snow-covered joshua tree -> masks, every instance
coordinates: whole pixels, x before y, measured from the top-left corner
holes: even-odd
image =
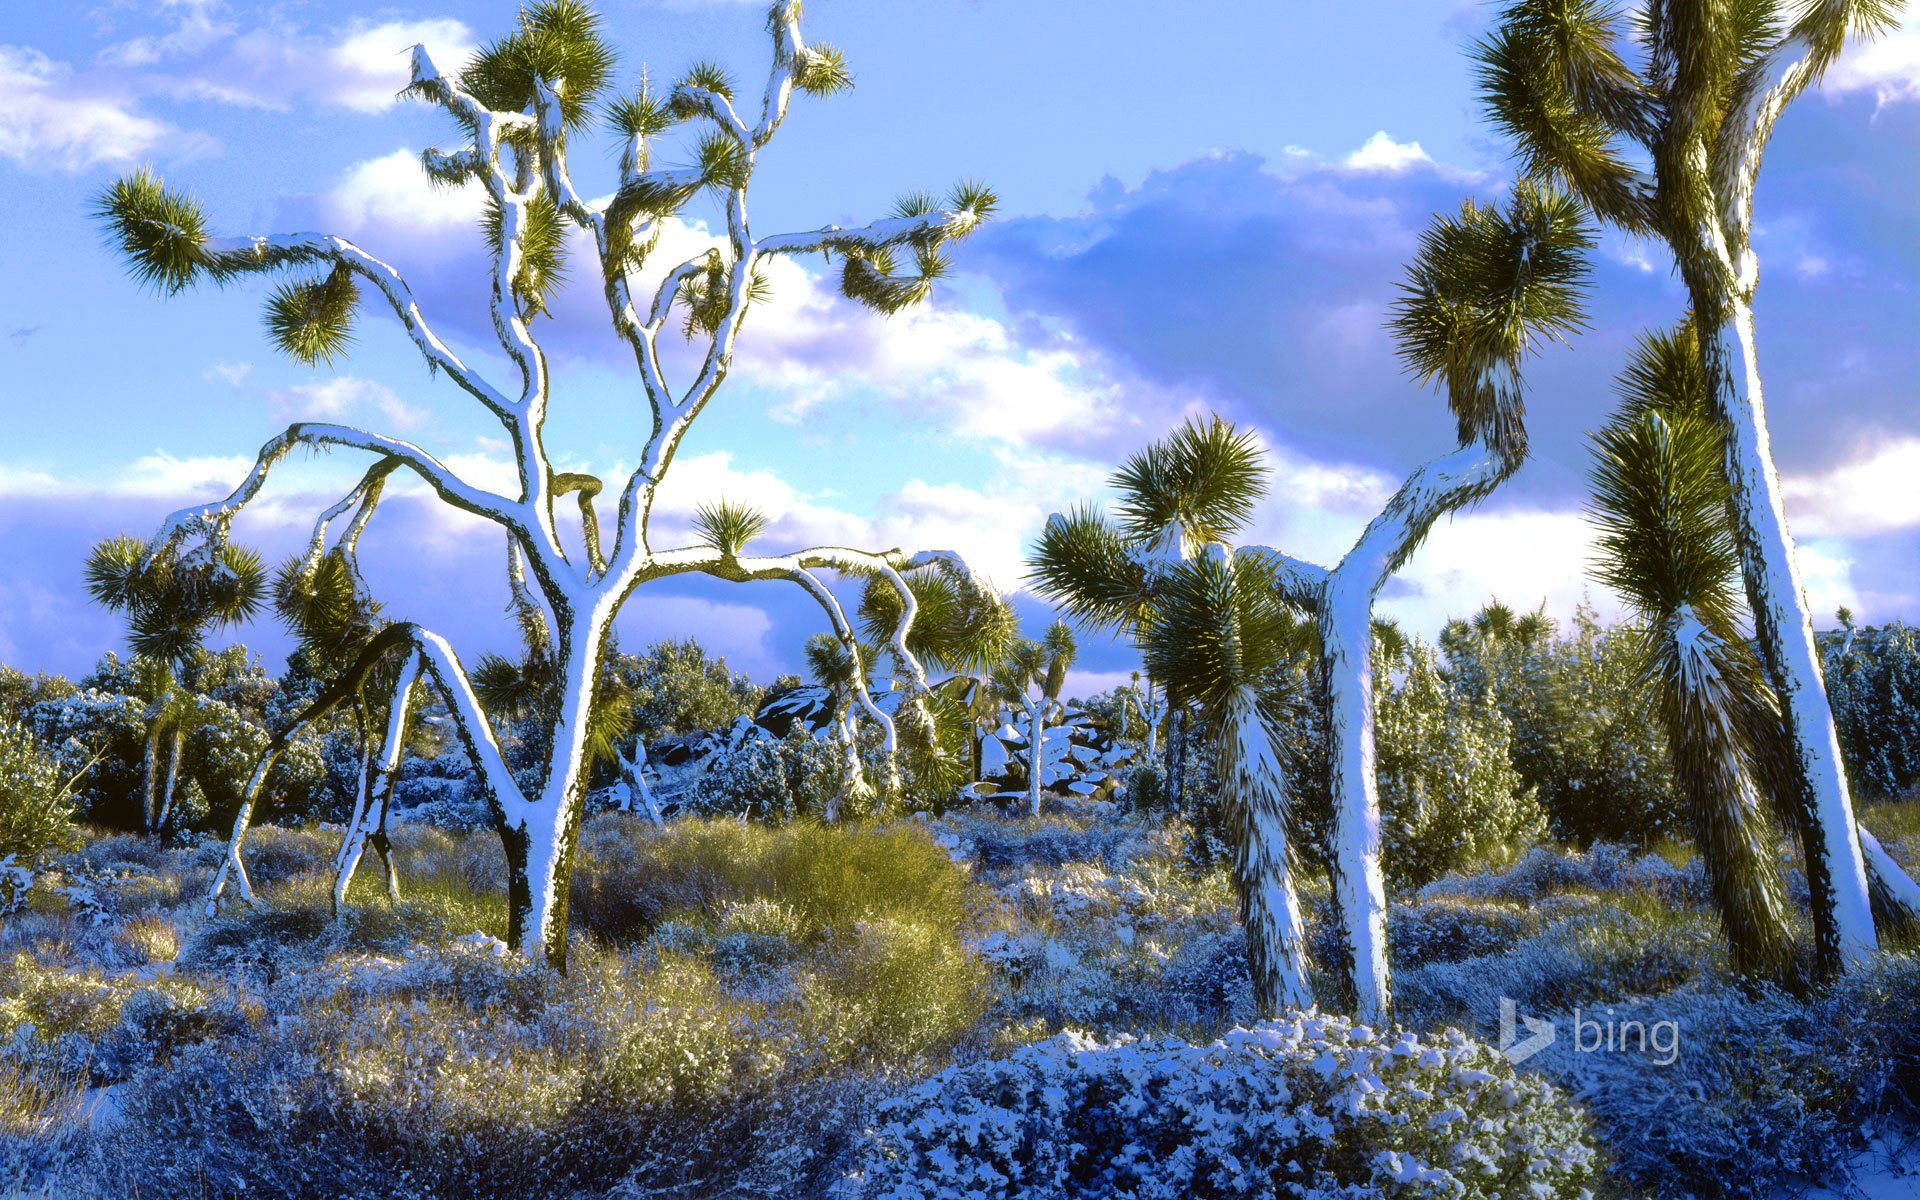
[[[989,218],[995,197],[981,185],[961,185],[944,202],[923,194],[904,200],[893,215],[862,227],[756,236],[746,203],[758,156],[779,130],[795,90],[826,96],[849,84],[840,54],[802,40],[799,0],[780,0],[767,15],[773,62],[758,105],[744,109],[722,71],[696,65],[662,98],[646,87],[609,99],[614,57],[591,10],[576,0],[552,0],[527,7],[514,31],[483,49],[457,77],[443,74],[423,46],[413,49],[411,95],[443,108],[462,132],[461,146],[423,154],[426,173],[448,186],[476,183],[485,191],[493,333],[514,374],[504,387],[461,358],[435,328],[402,275],[351,241],[321,233],[215,239],[199,206],[142,169],[106,190],[99,207],[137,276],[167,292],[256,273],[287,278],[267,302],[268,327],[280,347],[309,363],[342,352],[363,286],[384,300],[426,361],[499,421],[512,445],[517,485],[504,493],[481,487],[417,444],[387,435],[332,423],[297,422],[263,446],[253,469],[228,498],[172,514],[155,544],[224,546],[231,520],[264,489],[271,471],[294,448],[355,450],[414,474],[442,501],[504,531],[511,577],[543,611],[551,634],[556,696],[546,740],[551,752],[536,786],[523,791],[508,770],[489,719],[450,643],[421,625],[399,624],[370,642],[368,655],[413,654],[447,700],[507,855],[510,939],[524,952],[563,966],[570,863],[586,791],[589,718],[613,619],[638,585],[695,571],[732,581],[794,578],[795,571],[913,569],[944,556],[826,546],[761,556],[710,540],[674,549],[653,548],[648,517],[677,448],[727,376],[741,327],[769,259],[817,253],[840,257],[842,292],[884,313],[920,302],[945,268],[944,249]],[[568,238],[576,230],[590,238],[612,326],[634,354],[640,403],[631,426],[633,466],[620,485],[611,539],[603,539],[596,502],[604,482],[591,474],[556,471],[544,435],[553,383],[533,325],[559,281]],[[641,281],[650,256],[671,216],[704,192],[714,195],[725,216],[721,244]],[[593,201],[575,187],[567,152],[599,116],[622,137],[618,180],[610,197]],[[652,166],[651,140],[683,122],[700,129],[690,167]],[[671,382],[660,342],[663,331],[705,344],[690,377]],[[361,489],[319,518],[314,541],[325,549],[329,522],[376,499]],[[556,520],[556,508],[569,500],[580,510],[577,536]],[[338,683],[315,703],[338,701]],[[237,835],[229,863],[240,874]]]
[[[1054,621],[1039,641],[1022,639],[1014,643],[990,675],[995,697],[1019,709],[1026,718],[1026,761],[1029,815],[1039,817],[1049,764],[1046,741],[1046,722],[1058,710],[1067,672],[1078,650],[1071,629],[1064,621]]]
[[[1503,11],[1494,34],[1478,48],[1483,96],[1493,121],[1514,139],[1525,171],[1570,186],[1608,224],[1667,242],[1687,290],[1732,494],[1733,530],[1762,661],[1780,702],[1806,855],[1820,969],[1826,974],[1867,957],[1876,946],[1865,867],[1817,648],[1774,466],[1757,357],[1753,305],[1759,272],[1752,236],[1754,187],[1770,135],[1787,105],[1819,81],[1853,36],[1872,36],[1891,25],[1902,6],[1899,0],[1761,0],[1740,4],[1685,0],[1635,5],[1629,15],[1600,0],[1518,0]],[[1620,51],[1630,29],[1641,59],[1636,67]],[[1641,154],[1652,161],[1650,173],[1633,161]]]
[[[1415,470],[1338,565],[1329,570],[1266,547],[1242,546],[1234,554],[1259,559],[1283,599],[1317,618],[1329,731],[1333,840],[1328,859],[1351,958],[1357,1013],[1363,1020],[1385,1019],[1390,1007],[1379,801],[1374,767],[1373,599],[1443,515],[1484,498],[1521,466],[1527,447],[1520,362],[1544,338],[1560,336],[1580,326],[1590,232],[1579,203],[1560,193],[1522,184],[1500,208],[1466,202],[1457,215],[1438,217],[1423,237],[1392,321],[1403,359],[1416,378],[1442,383],[1458,425],[1459,448]],[[1035,554],[1037,585],[1084,619],[1151,630],[1170,565],[1244,524],[1265,484],[1251,440],[1216,422],[1212,430],[1189,424],[1158,457],[1166,466],[1145,475],[1149,495],[1210,497],[1207,504],[1137,506],[1115,528],[1091,508],[1051,518]]]

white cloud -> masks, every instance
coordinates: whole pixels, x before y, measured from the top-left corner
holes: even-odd
[[[223,381],[230,387],[239,388],[251,374],[253,367],[249,362],[217,362],[211,366],[202,374],[202,378],[210,382],[216,379]]]
[[[1397,143],[1384,131],[1378,131],[1361,147],[1346,157],[1343,164],[1350,169],[1398,172],[1420,165],[1434,163],[1418,142]]]
[[[180,458],[163,450],[135,459],[108,487],[111,492],[121,495],[164,498],[183,497],[210,498],[228,494],[254,465],[251,457],[209,455]]]
[[[1781,485],[1792,525],[1796,532],[1816,537],[1869,535],[1920,525],[1920,489],[1915,482],[1920,476],[1920,438],[1899,438],[1883,444],[1871,454],[1821,474],[1785,477]]]
[[[450,18],[409,22],[391,21],[369,27],[356,23],[325,56],[329,67],[320,91],[330,101],[363,112],[377,112],[393,104],[397,93],[409,83],[410,47],[424,44],[442,73],[456,74],[476,52],[472,31],[462,22]]]
[[[344,375],[301,383],[266,393],[278,420],[322,420],[351,423],[368,416],[380,417],[384,432],[405,431],[417,428],[425,421],[426,412],[407,403],[390,387],[377,381]]]
[[[126,164],[162,149],[185,153],[202,152],[213,146],[210,138],[185,133],[169,124],[139,111],[135,102],[124,96],[93,90],[74,79],[70,68],[29,47],[0,46],[0,155],[29,168],[48,168],[74,173],[98,165]]]
[[[1545,599],[1549,614],[1565,619],[1584,598],[1592,598],[1603,620],[1613,620],[1622,612],[1618,598],[1589,577],[1596,531],[1578,511],[1511,510],[1496,512],[1470,512],[1441,520],[1388,589],[1393,594],[1378,605],[1379,612],[1396,618],[1411,631],[1431,638],[1448,618],[1470,614],[1495,597],[1518,609],[1531,609]]]
[[[212,18],[213,5],[196,1],[168,6],[180,14],[168,32],[127,39],[106,48],[99,57],[103,65],[116,68],[145,92],[257,108],[284,109],[298,99],[365,113],[378,113],[393,105],[410,78],[410,49],[424,43],[442,72],[455,73],[475,54],[474,34],[463,22],[450,18],[372,22],[356,18],[343,28],[314,34],[274,14],[265,24],[247,29]]]
[[[1874,95],[1879,105],[1920,99],[1920,20],[1910,16],[1897,28],[1871,42],[1854,41],[1827,73],[1822,83],[1822,90],[1830,94],[1845,95],[1867,92]]]

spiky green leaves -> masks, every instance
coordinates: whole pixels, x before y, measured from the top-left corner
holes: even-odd
[[[866,664],[871,663],[876,656],[872,648],[857,645],[851,648],[839,638],[825,633],[816,633],[809,636],[802,650],[809,674],[816,682],[841,696],[848,694],[862,681]]]
[[[906,638],[908,650],[926,665],[964,672],[982,671],[1001,658],[1017,636],[1017,618],[1003,599],[944,558],[933,565],[902,575],[916,602],[915,620]],[[904,601],[891,581],[879,573],[869,576],[857,611],[863,633],[877,643],[891,640],[904,611]]]
[[[1731,490],[1723,473],[1721,430],[1703,417],[1649,410],[1617,419],[1594,436],[1592,516],[1598,527],[1599,577],[1656,620],[1685,606],[1722,628],[1734,621],[1739,606],[1734,586],[1739,560],[1726,512]]]
[[[527,111],[535,102],[537,81],[545,80],[557,94],[563,128],[569,132],[579,130],[591,122],[594,104],[609,85],[616,57],[611,44],[603,37],[599,16],[580,0],[542,0],[523,9],[519,28],[483,48],[461,73],[461,87],[490,109],[505,112]]]
[[[276,347],[309,367],[325,362],[328,366],[344,356],[353,339],[352,324],[360,293],[350,269],[341,264],[320,280],[282,283],[270,296],[266,304],[265,321],[269,337]]]
[[[1624,62],[1615,48],[1620,36],[1618,12],[1595,0],[1522,0],[1505,8],[1493,33],[1474,48],[1481,100],[1493,123],[1514,141],[1524,172],[1535,180],[1556,182],[1575,192],[1604,217],[1638,233],[1651,231],[1650,199],[1641,192],[1638,174],[1619,144],[1621,137],[1652,138],[1657,110],[1652,91]]]
[[[851,89],[853,80],[841,50],[825,43],[806,46],[797,65],[794,78],[795,86],[811,95],[829,96]]]
[[[1465,201],[1456,216],[1438,215],[1423,235],[1390,321],[1404,366],[1421,382],[1438,381],[1445,387],[1463,446],[1476,439],[1513,461],[1527,452],[1520,362],[1544,339],[1560,339],[1585,326],[1585,294],[1594,232],[1580,203],[1567,193],[1522,183],[1502,207]]]
[[[107,224],[110,240],[126,257],[136,279],[167,295],[178,293],[211,265],[204,248],[208,238],[205,214],[198,202],[184,192],[168,188],[158,176],[144,166],[115,181],[96,198],[93,215]]]
[[[512,286],[520,303],[529,313],[545,313],[550,296],[565,282],[568,222],[547,193],[543,191],[534,194],[524,205],[520,235],[521,261]],[[497,259],[503,252],[504,220],[500,207],[490,199],[483,214],[483,229],[490,253]]]
[[[127,614],[130,629],[129,644],[135,653],[166,662],[181,663],[212,630],[249,620],[257,611],[265,593],[265,568],[257,552],[223,541],[212,554],[201,552],[183,556],[171,547],[153,548],[148,542],[121,534],[95,545],[84,567],[85,584],[91,597],[106,608]]]
[[[1148,614],[1147,585],[1142,567],[1130,552],[1127,536],[1092,505],[1078,505],[1066,514],[1052,514],[1028,558],[1031,569],[1029,579],[1038,593],[1060,605],[1075,620],[1093,629],[1121,629],[1143,622]]]
[[[381,606],[366,592],[347,553],[337,546],[311,565],[295,555],[277,568],[271,587],[273,606],[278,616],[304,647],[314,652],[320,661],[337,662],[351,657],[379,630]]]
[[[949,261],[941,250],[948,243],[966,237],[992,216],[997,206],[997,195],[987,186],[969,180],[955,187],[946,199],[946,219],[929,223],[925,229],[905,240],[904,250],[913,259],[911,272],[902,268],[902,248],[889,244],[845,248],[841,284],[842,294],[888,316],[920,303],[931,294],[933,284],[948,273]],[[930,193],[914,192],[897,201],[893,215],[904,220],[931,217],[942,209]]]
[[[631,94],[621,96],[610,103],[606,111],[606,119],[611,126],[626,137],[652,138],[674,126],[680,120],[673,112],[669,102],[654,96],[643,80],[641,87]],[[633,164],[633,169],[645,169],[644,161]]]
[[[1167,687],[1169,693],[1214,710],[1243,689],[1269,685],[1295,652],[1302,632],[1293,614],[1280,602],[1272,569],[1259,556],[1234,556],[1217,545],[1162,576],[1156,599],[1156,618],[1145,634],[1144,658],[1149,675]]]
[[[1638,609],[1643,619],[1642,677],[1658,699],[1680,785],[1687,797],[1694,830],[1739,973],[1781,980],[1792,950],[1770,832],[1758,803],[1759,787],[1776,775],[1781,739],[1777,707],[1756,652],[1743,633],[1739,560],[1728,516],[1731,490],[1724,472],[1722,430],[1707,414],[1707,388],[1690,322],[1643,338],[1619,382],[1622,410],[1594,439],[1592,516],[1599,527],[1597,574]]]
[[[1255,436],[1211,414],[1206,420],[1190,419],[1164,440],[1131,457],[1111,478],[1120,498],[1116,514],[1134,542],[1152,542],[1176,527],[1189,549],[1211,541],[1226,541],[1250,519],[1256,503],[1265,494],[1268,475]]]
[[[1702,363],[1695,324],[1690,317],[1670,329],[1644,332],[1638,341],[1632,358],[1617,380],[1615,389],[1622,402],[1622,413],[1635,416],[1651,411],[1673,416],[1709,417],[1712,392]]]
[[[763,512],[748,505],[734,503],[722,499],[710,505],[704,504],[695,509],[694,528],[699,541],[729,558],[737,556],[747,544],[765,530],[770,520]]]
[[[1025,703],[1031,686],[1040,686],[1045,701],[1057,703],[1063,690],[1066,674],[1077,654],[1077,646],[1069,626],[1064,621],[1054,621],[1040,640],[1018,639],[1011,642],[991,672],[990,681],[996,695],[1009,702]]]
[[[683,281],[676,295],[676,301],[683,309],[682,334],[690,340],[699,335],[713,335],[734,309],[732,294],[733,279],[737,266],[727,263],[717,251],[709,255],[707,268],[690,276]],[[763,303],[772,297],[771,280],[756,267],[747,283],[745,299],[747,305]]]

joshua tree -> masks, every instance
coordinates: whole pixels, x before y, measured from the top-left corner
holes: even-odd
[[[280,567],[273,584],[275,612],[298,639],[288,677],[310,680],[316,693],[353,666],[386,623],[358,564],[358,540],[395,463],[385,458],[371,469],[346,530],[330,550],[321,541],[319,554],[296,555]],[[420,668],[410,655],[405,662],[385,661],[367,675],[345,703],[360,747],[358,775],[347,831],[335,856],[334,907],[341,907],[365,850],[371,845],[383,864],[389,898],[398,903],[401,885],[385,827],[404,746],[409,707]],[[250,804],[243,804],[233,837],[240,839],[252,814]]]
[[[1066,674],[1078,650],[1071,629],[1064,621],[1055,621],[1038,642],[1023,638],[1013,644],[991,675],[995,697],[1020,709],[1026,715],[1028,794],[1030,815],[1040,815],[1045,778],[1049,764],[1045,736],[1047,719],[1059,708]]]
[[[1755,341],[1753,305],[1759,272],[1752,236],[1754,188],[1770,133],[1788,104],[1821,79],[1851,36],[1876,34],[1893,22],[1898,0],[1816,0],[1795,6],[1769,0],[1738,4],[1685,0],[1645,4],[1629,19],[1599,0],[1519,0],[1505,8],[1493,36],[1477,48],[1483,96],[1493,121],[1514,140],[1527,175],[1569,186],[1608,224],[1666,242],[1688,290],[1708,400],[1731,487],[1733,530],[1761,660],[1780,704],[1789,771],[1806,849],[1819,967],[1824,975],[1866,958],[1876,946],[1867,881],[1841,756],[1772,456]],[[1638,48],[1637,67],[1621,52],[1627,28]],[[1635,164],[1643,153],[1652,171]]]
[[[962,184],[944,202],[922,193],[904,200],[893,215],[865,226],[757,237],[746,202],[759,155],[779,130],[795,90],[826,96],[849,85],[841,55],[802,40],[798,0],[778,0],[768,15],[773,63],[757,110],[737,105],[734,85],[713,65],[695,65],[663,98],[646,87],[613,97],[613,55],[592,12],[577,0],[549,0],[526,7],[518,25],[454,77],[441,73],[424,47],[414,48],[409,92],[452,116],[463,144],[423,154],[426,173],[445,185],[477,184],[485,192],[492,327],[515,381],[503,389],[445,343],[400,273],[350,241],[317,233],[214,239],[199,205],[141,169],[105,191],[98,207],[137,276],[167,292],[256,273],[286,277],[267,303],[268,327],[278,346],[310,364],[343,352],[363,286],[385,301],[428,364],[498,419],[512,446],[517,483],[503,494],[478,486],[417,444],[343,425],[300,421],[266,443],[248,477],[226,499],[176,512],[164,524],[149,558],[157,561],[191,540],[218,556],[233,517],[262,491],[274,466],[296,447],[358,450],[418,475],[441,501],[499,527],[550,632],[556,703],[548,716],[548,759],[525,790],[508,769],[488,715],[451,644],[418,624],[395,625],[369,643],[367,654],[415,654],[449,705],[508,859],[510,939],[525,952],[564,966],[569,867],[587,787],[590,718],[612,621],[636,586],[695,571],[732,581],[791,578],[795,571],[910,569],[943,555],[821,547],[765,556],[709,542],[656,550],[647,528],[654,498],[687,431],[721,387],[751,302],[764,294],[763,264],[778,256],[838,255],[843,294],[885,313],[919,302],[945,268],[944,250],[989,218],[995,198],[984,186]],[[569,237],[578,231],[588,240],[613,327],[635,355],[642,406],[610,538],[601,537],[598,476],[555,470],[544,434],[553,381],[534,329],[562,278]],[[724,232],[714,248],[645,276],[660,233],[678,211],[703,193],[716,198]],[[617,183],[603,202],[576,188],[567,153],[599,117],[621,136]],[[652,166],[653,139],[683,122],[700,130],[689,167]],[[659,339],[670,327],[704,347],[688,377],[671,383]],[[556,520],[556,507],[570,501],[580,510],[577,536]],[[325,547],[330,516],[322,515],[315,540]],[[341,702],[338,683],[315,702]]]
[[[907,572],[875,572],[868,579],[857,608],[862,630],[872,643],[885,643],[897,674],[918,692],[908,703],[910,745],[919,772],[942,795],[966,780],[980,778],[981,723],[992,729],[999,707],[979,677],[991,671],[1018,638],[1018,621],[1009,604],[996,592],[956,570],[957,560],[941,560]],[[965,731],[965,764],[946,752],[943,745]],[[925,683],[928,668],[958,673],[929,691]]]
[[[1328,730],[1333,833],[1328,859],[1351,958],[1357,1011],[1365,1020],[1385,1019],[1390,1006],[1373,737],[1373,598],[1417,547],[1440,516],[1486,497],[1522,464],[1526,450],[1520,362],[1542,338],[1561,336],[1579,326],[1590,230],[1576,201],[1554,191],[1522,184],[1503,208],[1466,202],[1456,216],[1437,218],[1423,238],[1392,323],[1404,361],[1417,379],[1441,382],[1458,422],[1459,448],[1415,470],[1338,565],[1328,570],[1265,547],[1243,547],[1236,553],[1264,559],[1275,586],[1287,602],[1317,617]],[[1218,424],[1186,427],[1159,457],[1168,463],[1189,462],[1190,496],[1212,498],[1188,513],[1125,510],[1118,528],[1090,508],[1051,518],[1035,555],[1037,584],[1082,620],[1147,628],[1158,618],[1159,567],[1183,543],[1218,541],[1245,522],[1264,487],[1251,438]],[[1163,535],[1145,542],[1140,534],[1156,526]]]
[[[1739,561],[1728,514],[1730,496],[1697,338],[1690,322],[1643,337],[1620,381],[1621,411],[1595,438],[1594,513],[1602,530],[1600,576],[1637,607],[1644,622],[1641,669],[1658,698],[1679,782],[1739,972],[1787,983],[1793,941],[1775,855],[1776,840],[1761,800],[1771,795],[1791,820],[1805,810],[1790,801],[1798,788],[1781,732],[1782,711],[1744,626],[1747,615],[1737,594]],[[1862,826],[1867,871],[1890,901],[1913,910],[1920,895],[1913,881]]]
[[[823,632],[809,637],[803,649],[809,671],[816,681],[829,691],[834,736],[842,750],[842,778],[839,788],[828,801],[824,815],[827,822],[837,820],[844,804],[857,809],[873,798],[874,790],[866,779],[853,714],[856,694],[863,698],[866,710],[879,713],[867,691],[862,663],[872,657],[870,649]],[[884,726],[885,734],[890,740],[895,730],[890,719]]]
[[[1721,465],[1719,434],[1710,417],[1694,333],[1686,328],[1644,338],[1621,382],[1622,410],[1595,438],[1594,515],[1601,530],[1599,575],[1636,607],[1643,622],[1642,676],[1657,699],[1678,779],[1738,973],[1787,983],[1793,944],[1770,825],[1761,803],[1762,786],[1777,773],[1779,715],[1757,657],[1741,626],[1742,608],[1734,594],[1738,560],[1726,516],[1729,489]]]
[[[1156,616],[1146,636],[1145,657],[1150,673],[1197,706],[1215,741],[1216,770],[1234,846],[1234,876],[1256,992],[1263,1016],[1314,1003],[1305,967],[1302,917],[1292,880],[1292,845],[1289,794],[1273,719],[1260,698],[1293,657],[1298,629],[1264,557],[1232,554],[1224,545],[1213,541],[1196,557],[1161,574],[1156,589]]]
[[[170,817],[186,738],[196,724],[199,711],[191,676],[194,659],[209,633],[246,621],[257,611],[265,589],[265,568],[256,552],[227,542],[184,555],[169,545],[150,544],[122,534],[95,545],[85,566],[86,587],[95,601],[129,616],[129,644],[150,700],[143,758],[143,826],[150,835],[163,832]],[[167,744],[163,781],[160,768],[163,741]]]

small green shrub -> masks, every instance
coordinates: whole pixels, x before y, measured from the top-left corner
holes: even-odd
[[[1531,846],[1545,830],[1545,818],[1532,788],[1524,786],[1509,756],[1513,728],[1489,688],[1470,694],[1448,684],[1432,650],[1417,644],[1409,650],[1405,675],[1396,687],[1382,688],[1377,703],[1379,761],[1378,776],[1383,823],[1382,865],[1389,882],[1399,888],[1416,888],[1451,871],[1475,864],[1507,862]]]
[[[10,720],[0,722],[0,862],[11,858],[15,865],[31,869],[75,839],[70,781],[64,779],[55,759],[42,748],[28,729]],[[0,904],[12,898],[0,895]]]

